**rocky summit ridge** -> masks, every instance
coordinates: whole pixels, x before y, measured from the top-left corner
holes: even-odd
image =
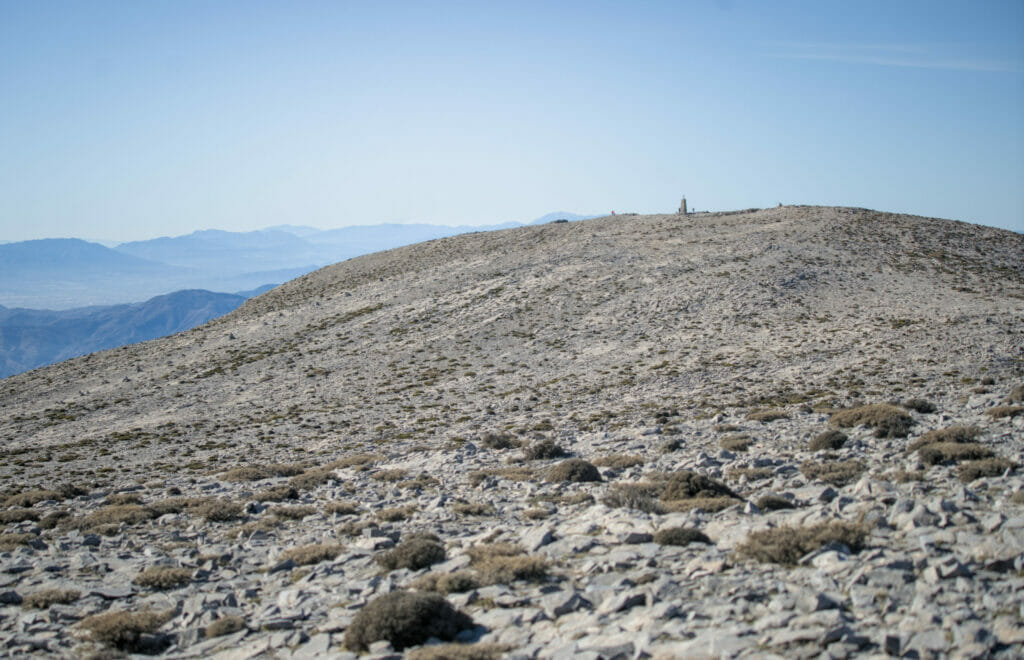
[[[0,649],[55,655],[146,653],[180,657],[593,657],[1019,657],[1024,651],[1024,346],[1024,236],[957,222],[846,208],[791,206],[726,213],[610,217],[463,235],[351,259],[284,284],[201,329],[79,358],[0,381],[3,508],[0,519]]]

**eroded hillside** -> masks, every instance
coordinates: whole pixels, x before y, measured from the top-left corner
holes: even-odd
[[[844,208],[784,207],[731,213],[613,217],[458,236],[345,261],[288,283],[193,332],[88,356],[0,381],[4,534],[0,535],[0,638],[12,652],[85,653],[103,649],[197,657],[283,657],[411,650],[410,657],[812,657],[884,653],[931,658],[953,651],[1012,658],[1024,651],[1024,475],[1024,236],[962,223]],[[459,647],[421,647],[432,636],[459,641]]]

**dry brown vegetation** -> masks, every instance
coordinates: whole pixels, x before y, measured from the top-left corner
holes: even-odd
[[[486,478],[494,476],[516,481],[525,481],[532,480],[535,476],[535,472],[532,468],[518,467],[513,467],[509,468],[492,468],[470,472],[468,476],[470,484],[476,486],[483,482]]]
[[[784,497],[772,494],[767,494],[757,499],[755,503],[758,508],[762,510],[769,511],[795,508],[795,504],[790,500]]]
[[[6,510],[0,511],[0,524],[9,524],[27,521],[38,521],[41,515],[36,511],[26,508],[13,508]]]
[[[296,505],[294,506],[277,506],[269,508],[269,514],[281,520],[300,520],[317,512],[316,507],[309,505]]]
[[[838,411],[833,414],[830,420],[832,426],[840,428],[848,428],[863,425],[875,429],[874,434],[878,438],[889,437],[905,437],[913,425],[913,418],[901,408],[890,404],[871,404],[863,406]]]
[[[696,529],[681,527],[673,527],[660,530],[654,536],[654,542],[663,545],[682,546],[686,546],[692,543],[712,544],[712,541],[703,533]]]
[[[4,533],[0,535],[0,551],[10,551],[19,547],[31,545],[39,539],[37,535],[29,533]]]
[[[994,453],[992,449],[978,443],[939,442],[925,445],[918,448],[917,453],[923,463],[928,466],[952,464],[967,460],[975,460],[993,457]]]
[[[209,624],[205,630],[205,635],[208,639],[222,636],[237,632],[246,628],[245,620],[241,616],[229,615],[217,619]]]
[[[563,447],[557,445],[553,440],[543,440],[528,447],[523,450],[523,455],[526,460],[543,460],[566,457],[568,454]]]
[[[324,512],[329,515],[357,515],[361,510],[359,506],[349,502],[337,501],[339,502],[330,502],[325,505]]]
[[[644,464],[645,460],[641,456],[632,454],[611,454],[596,458],[591,462],[598,467],[606,467],[616,469],[624,469]]]
[[[846,461],[827,461],[819,463],[808,461],[803,463],[800,467],[801,473],[810,480],[820,481],[837,486],[842,486],[854,482],[866,469],[865,463],[857,460],[848,460]]]
[[[1000,405],[986,410],[985,413],[994,419],[1011,418],[1016,416],[1024,412],[1024,406],[1010,405]]]
[[[329,561],[333,560],[342,552],[344,548],[341,544],[325,543],[312,544],[291,548],[285,551],[281,554],[280,559],[285,560],[292,560],[297,564],[302,566],[315,564],[325,561]]]
[[[789,415],[786,411],[774,409],[762,410],[751,411],[746,417],[747,420],[767,423],[782,419],[788,419]]]
[[[1001,476],[1008,470],[1013,470],[1017,468],[1016,464],[1002,457],[996,457],[962,463],[959,467],[957,474],[961,482],[968,483],[980,478]]]
[[[810,442],[808,448],[811,451],[836,450],[840,449],[846,442],[849,438],[843,433],[835,429],[825,431],[815,436]]]
[[[491,504],[478,502],[454,502],[451,506],[452,511],[460,515],[485,516],[490,516],[496,513],[494,508]]]
[[[453,640],[459,631],[473,627],[473,622],[469,617],[456,609],[445,599],[436,593],[404,591],[397,591],[374,598],[358,612],[345,632],[344,645],[353,651],[365,651],[374,641],[387,640],[396,651],[402,651],[411,646],[419,645],[431,638],[447,641]]]
[[[840,543],[855,553],[860,551],[863,547],[866,531],[862,525],[837,521],[831,521],[803,527],[780,527],[751,533],[737,549],[738,554],[758,561],[794,565],[804,556],[825,545],[832,543]]]
[[[694,498],[739,498],[736,494],[723,483],[689,470],[681,470],[670,475],[660,495],[660,499],[664,502],[682,500]]]
[[[230,482],[242,482],[255,481],[278,477],[290,477],[300,474],[305,471],[305,466],[298,464],[272,464],[268,465],[247,465],[235,467],[220,474],[220,478]]]
[[[172,612],[157,612],[144,610],[139,612],[119,611],[106,612],[87,617],[79,622],[78,626],[89,634],[92,640],[123,650],[130,651],[143,650],[139,644],[143,635],[155,632],[171,617]]]
[[[747,434],[733,434],[722,437],[718,443],[721,448],[730,451],[735,451],[740,452],[747,451],[753,441]]]
[[[572,482],[576,483],[589,482],[598,482],[602,481],[601,474],[595,466],[587,461],[576,458],[569,458],[553,466],[546,474],[546,480],[550,482]]]
[[[55,588],[36,591],[25,596],[22,602],[23,607],[35,609],[45,609],[54,604],[69,604],[78,600],[81,596],[81,592],[73,589],[62,589]]]
[[[186,568],[162,566],[154,566],[144,570],[133,578],[133,583],[143,587],[158,590],[167,590],[183,586],[191,582],[193,571]]]
[[[402,541],[391,550],[377,556],[376,561],[387,570],[405,569],[416,570],[429,567],[446,559],[446,551],[439,538],[431,534],[419,534],[410,536]]]

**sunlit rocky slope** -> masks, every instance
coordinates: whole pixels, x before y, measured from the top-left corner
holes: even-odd
[[[8,498],[4,588],[12,591],[0,623],[8,647],[67,652],[108,645],[130,651],[281,656],[365,651],[375,634],[356,616],[366,604],[392,591],[440,592],[473,622],[456,625],[462,647],[413,653],[579,657],[811,655],[917,652],[921,657],[958,648],[1010,657],[1024,650],[1021,579],[1024,515],[1021,475],[1024,383],[1024,236],[957,222],[853,209],[797,206],[729,213],[611,217],[458,236],[352,259],[283,285],[204,327],[172,337],[92,355],[0,381],[4,458],[0,473]],[[382,554],[415,532],[434,533],[445,563],[408,568]],[[778,555],[757,551],[759,530],[782,527],[822,539]],[[598,466],[600,481],[573,482],[589,470],[550,473],[559,462],[550,445]],[[38,613],[25,599],[46,589],[78,592]],[[678,527],[701,532],[702,541],[675,546],[663,532]],[[156,565],[178,570],[182,579],[152,582],[138,576]],[[500,542],[525,572],[493,569]],[[149,623],[92,617],[129,610],[153,613]],[[286,553],[314,544],[328,548],[316,563]],[[812,447],[808,442],[831,427],[845,438]],[[409,645],[393,638],[368,647],[378,654]],[[836,410],[882,403],[859,418]],[[456,588],[438,578],[457,574],[471,582]],[[925,436],[960,425],[967,432]],[[697,477],[713,481],[680,492]],[[824,527],[849,525],[835,538]],[[777,510],[767,495],[791,504]]]

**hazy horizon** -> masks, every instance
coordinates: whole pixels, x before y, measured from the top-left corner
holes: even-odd
[[[672,211],[683,194],[696,209],[725,210],[792,204],[853,206],[1024,230],[1024,3],[1007,0],[988,2],[755,3],[743,0],[625,3],[306,2],[286,4],[252,1],[150,3],[98,2],[0,3],[0,190],[0,240],[11,241],[58,236],[91,237],[117,242],[187,234],[205,227],[242,232],[285,223],[330,228],[395,222],[474,226],[521,222],[561,209],[584,213]]]

